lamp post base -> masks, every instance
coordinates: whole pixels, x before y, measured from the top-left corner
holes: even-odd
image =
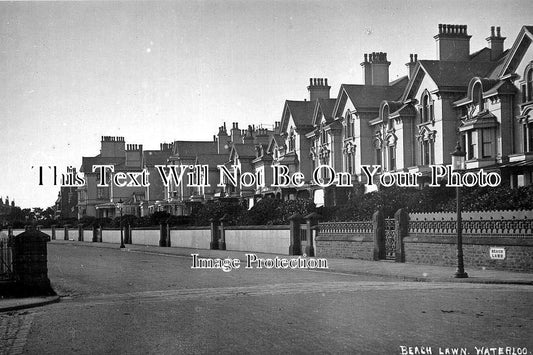
[[[454,273],[454,278],[468,278],[468,274],[465,272],[456,271],[455,275]]]

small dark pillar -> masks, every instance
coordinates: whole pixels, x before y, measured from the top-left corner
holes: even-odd
[[[160,223],[160,234],[159,245],[160,247],[164,247],[166,246],[166,242],[167,236],[166,238],[167,232],[167,224],[165,223]]]
[[[132,226],[128,224],[128,230],[127,234],[128,244],[133,244],[132,235],[133,232],[131,231],[133,230]]]
[[[64,240],[68,241],[69,239],[68,233],[68,229],[69,225],[67,224],[65,224],[64,227]]]
[[[219,228],[219,232],[218,249],[221,250],[226,250],[225,231],[225,225],[228,221],[229,217],[226,213],[219,221],[220,223]]]
[[[55,225],[51,225],[51,240],[55,240],[56,238],[56,227]]]
[[[313,230],[316,230],[316,226],[318,225],[318,221],[321,217],[320,215],[315,212],[312,213],[304,217],[306,221],[307,244],[305,247],[305,253],[308,257],[312,257],[315,256],[314,247],[313,234]]]
[[[374,246],[373,260],[378,260],[385,259],[386,255],[385,244],[385,222],[382,211],[376,211],[373,215]]]
[[[213,250],[217,250],[218,248],[218,237],[219,239],[218,232],[218,221],[215,219],[211,218],[210,221],[211,240],[210,245],[210,249]]]
[[[8,226],[8,235],[9,237],[13,237],[13,230],[12,226]]]
[[[84,241],[84,232],[83,225],[81,224],[79,225],[78,226],[78,241]]]
[[[102,242],[103,238],[103,228],[101,225],[99,226],[98,237],[97,242]]]
[[[92,228],[92,242],[98,242],[98,227],[95,225],[93,225]]]
[[[396,246],[395,255],[395,262],[405,262],[405,253],[403,240],[408,234],[409,221],[409,217],[407,211],[403,208],[398,210],[395,214],[395,242]]]
[[[301,245],[300,230],[300,226],[303,218],[300,214],[296,213],[289,218],[290,224],[290,238],[289,255],[301,255]]]
[[[167,227],[166,234],[166,245],[167,247],[171,247],[171,227],[169,222],[167,219],[166,229]]]
[[[47,275],[47,245],[48,235],[33,228],[18,235],[13,238],[13,269],[16,279],[16,293],[21,296],[38,296],[55,295]]]
[[[127,244],[131,244],[130,237],[130,226],[129,224],[125,224],[124,227],[124,243]]]

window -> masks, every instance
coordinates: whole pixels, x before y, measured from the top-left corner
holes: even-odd
[[[473,131],[469,131],[466,136],[467,155],[467,159],[476,159],[477,157],[477,143],[476,145],[477,137],[477,132]]]
[[[353,168],[353,155],[352,153],[348,153],[346,156],[346,171],[351,174],[353,174],[354,173]]]
[[[378,148],[376,149],[375,164],[381,166],[382,164],[382,153],[380,148]]]
[[[422,99],[422,105],[420,111],[420,122],[423,123],[431,121],[433,121],[434,110],[433,107],[433,101],[430,95],[427,91],[423,94]]]
[[[493,156],[493,144],[492,129],[483,129],[482,131],[481,129],[482,141],[482,158],[488,158]]]
[[[346,113],[345,128],[345,138],[348,138],[353,137],[354,131],[353,126],[354,124],[352,115],[348,112]]]
[[[473,88],[472,97],[474,107],[479,107],[478,111],[482,111],[484,108],[484,104],[482,94],[481,84],[480,83],[476,83]]]
[[[97,187],[97,198],[100,199],[104,199],[108,198],[108,189],[105,187]]]
[[[530,68],[526,75],[527,96],[527,100],[529,101],[533,100],[533,68]]]
[[[321,143],[323,144],[327,144],[329,142],[329,138],[327,133],[324,128],[324,125],[321,125],[320,131],[321,139]]]
[[[428,140],[424,140],[422,143],[422,165],[426,165],[430,164],[430,143]]]
[[[289,143],[288,141],[289,149],[287,150],[291,151],[294,151],[295,149],[295,135],[293,130],[291,130],[289,136]]]
[[[396,168],[396,151],[395,146],[389,146],[388,149],[388,159],[389,157],[388,166],[389,170],[395,170]]]
[[[527,123],[527,122],[523,124],[523,136],[524,148],[524,152],[533,152],[533,122]]]

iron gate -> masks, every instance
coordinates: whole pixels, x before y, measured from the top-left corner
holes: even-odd
[[[386,218],[385,221],[385,260],[395,260],[396,247],[395,218]]]
[[[12,261],[12,247],[9,241],[9,236],[0,233],[0,280],[8,280],[12,279],[13,275]]]

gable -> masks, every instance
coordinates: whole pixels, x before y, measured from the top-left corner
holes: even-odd
[[[504,64],[498,76],[502,77],[508,74],[515,73],[522,75],[520,72],[520,66],[529,61],[533,60],[531,56],[531,42],[533,41],[533,37],[532,33],[533,27],[531,26],[523,26],[508,54]]]

